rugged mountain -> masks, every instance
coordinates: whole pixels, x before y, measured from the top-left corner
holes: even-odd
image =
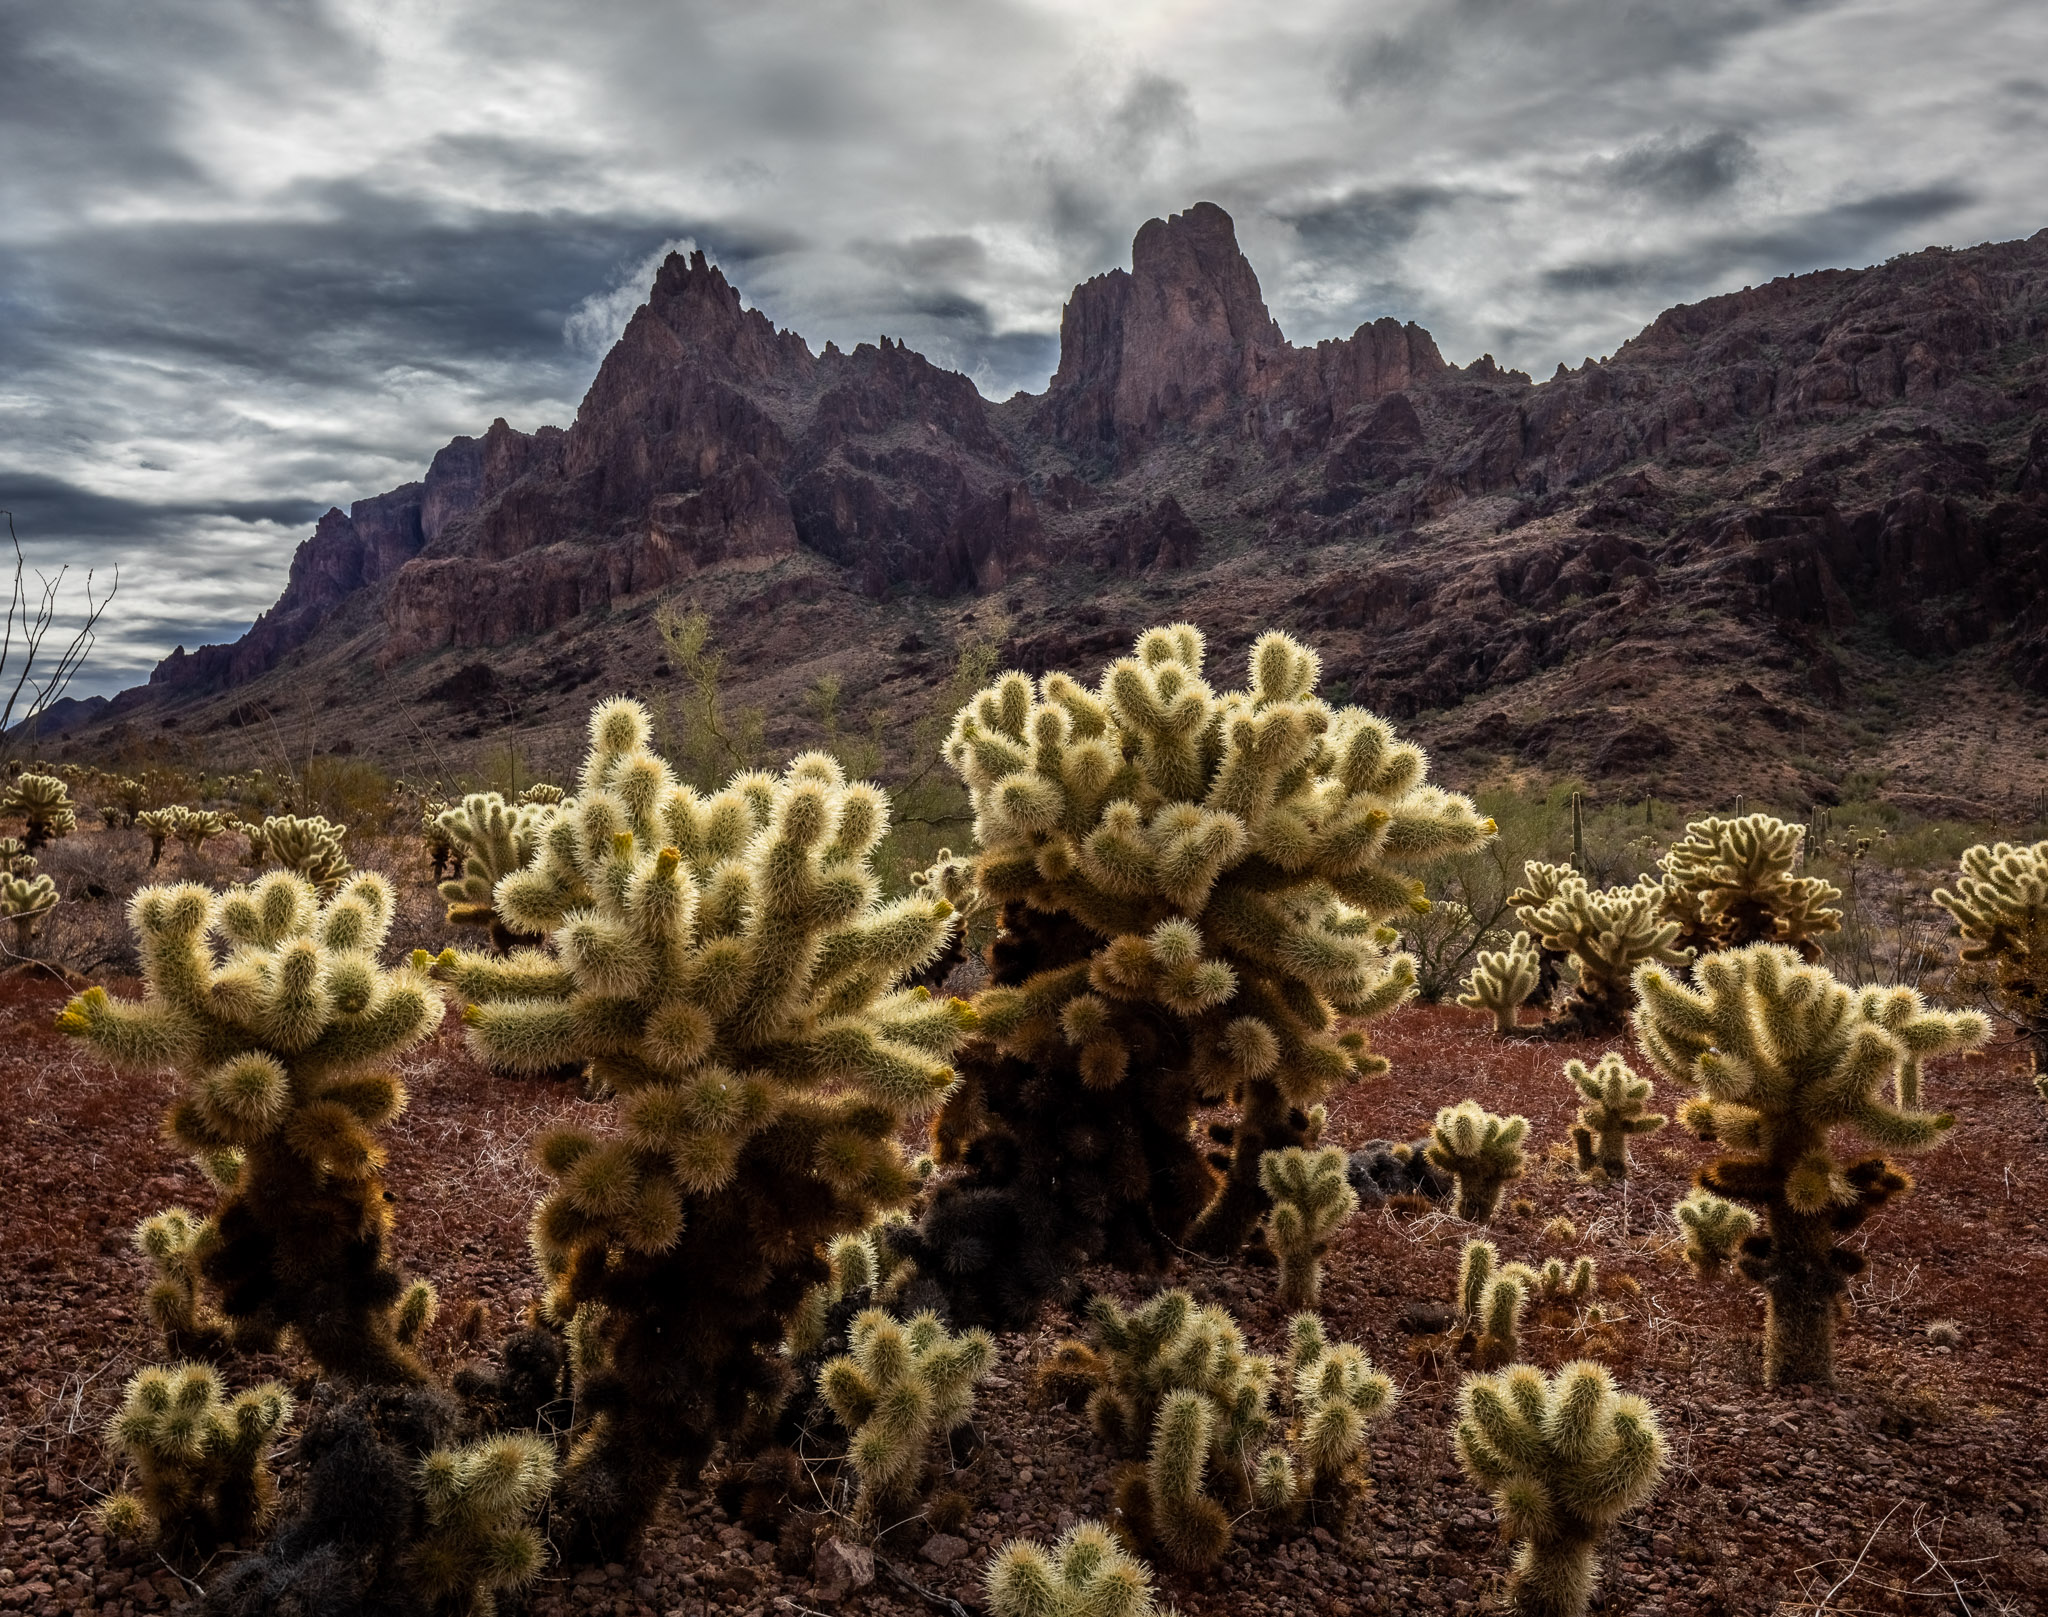
[[[2048,237],[1783,279],[1667,312],[1610,358],[1536,382],[1487,358],[1454,367],[1421,328],[1383,319],[1307,349],[1285,340],[1221,209],[1205,203],[1139,230],[1131,264],[1077,286],[1062,319],[1060,364],[1046,393],[997,403],[893,341],[818,354],[753,310],[702,255],[668,260],[566,430],[516,431],[501,421],[440,451],[421,481],[328,514],[296,555],[286,593],[240,642],[176,655],[66,739],[83,752],[203,735],[232,755],[252,714],[305,749],[351,745],[440,774],[486,744],[566,755],[589,694],[602,685],[661,695],[669,675],[646,617],[663,596],[697,598],[712,615],[737,699],[765,705],[776,744],[804,737],[803,688],[833,673],[846,714],[920,709],[962,638],[992,635],[1017,666],[1089,670],[1146,622],[1187,616],[1230,655],[1271,622],[1305,633],[1352,696],[1409,720],[1468,778],[1498,770],[1582,771],[1692,802],[1741,791],[1787,803],[1832,796],[1851,770],[1976,800],[2040,787],[2048,721]]]

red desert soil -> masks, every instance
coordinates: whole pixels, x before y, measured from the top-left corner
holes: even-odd
[[[1666,1212],[1707,1152],[1673,1130],[1639,1141],[1626,1188],[1581,1187],[1559,1147],[1572,1107],[1558,1068],[1597,1046],[1499,1045],[1465,1011],[1411,1007],[1376,1031],[1395,1069],[1334,1106],[1330,1135],[1341,1144],[1418,1136],[1438,1105],[1465,1096],[1531,1118],[1534,1161],[1516,1191],[1534,1205],[1488,1231],[1509,1258],[1594,1253],[1613,1327],[1605,1340],[1576,1340],[1569,1320],[1531,1326],[1526,1351],[1546,1367],[1595,1351],[1662,1413],[1673,1467],[1657,1498],[1612,1534],[1598,1610],[1639,1614],[1850,1612],[2048,1613],[2048,1504],[2041,1400],[2048,1385],[2048,1122],[2010,1042],[1930,1072],[1928,1093],[1960,1116],[1951,1140],[1915,1164],[1921,1188],[1860,1232],[1874,1262],[1855,1290],[1836,1394],[1769,1393],[1758,1386],[1760,1300],[1743,1282],[1699,1283],[1682,1264]],[[145,1270],[127,1235],[138,1218],[177,1201],[204,1208],[206,1189],[158,1131],[169,1080],[116,1078],[51,1031],[64,988],[17,977],[0,984],[0,1230],[0,1339],[7,1353],[0,1455],[0,1611],[37,1614],[197,1609],[192,1579],[216,1572],[109,1547],[94,1529],[93,1505],[116,1483],[97,1437],[131,1372],[158,1351],[139,1306]],[[1360,1342],[1402,1387],[1401,1403],[1374,1431],[1373,1491],[1350,1521],[1269,1538],[1249,1525],[1213,1580],[1163,1580],[1183,1613],[1401,1613],[1487,1610],[1507,1560],[1488,1501],[1457,1472],[1447,1436],[1459,1367],[1435,1365],[1419,1329],[1447,1298],[1466,1228],[1442,1212],[1365,1210],[1344,1229],[1326,1272],[1323,1309],[1334,1337]],[[556,1083],[490,1077],[466,1058],[453,1022],[405,1068],[413,1105],[390,1139],[401,1261],[439,1286],[444,1305],[430,1353],[447,1370],[463,1355],[446,1333],[464,1298],[484,1299],[494,1337],[533,1296],[524,1230],[536,1183],[526,1149],[537,1128],[585,1105]],[[921,1522],[895,1529],[882,1556],[928,1592],[979,1607],[979,1571],[993,1547],[1016,1534],[1041,1538],[1106,1509],[1110,1461],[1079,1415],[1032,1401],[1030,1375],[1065,1323],[1049,1319],[1036,1334],[1006,1336],[976,1414],[989,1443],[954,1481],[976,1508],[953,1542],[931,1542]],[[823,1612],[826,1599],[700,1493],[678,1492],[633,1565],[547,1575],[526,1602],[531,1613],[608,1612],[656,1617]],[[1189,1260],[1163,1278],[1230,1306],[1261,1346],[1279,1345],[1272,1271]],[[881,1616],[952,1608],[879,1582],[836,1608]],[[309,1391],[300,1366],[272,1360],[235,1367],[237,1385],[276,1374]],[[1930,1343],[1926,1325],[1947,1318],[1961,1327],[1955,1348]],[[1546,1245],[1544,1225],[1561,1214],[1576,1225],[1576,1240]],[[1133,1296],[1151,1285],[1104,1274],[1099,1283]],[[288,1500],[295,1460],[287,1443],[280,1464]]]

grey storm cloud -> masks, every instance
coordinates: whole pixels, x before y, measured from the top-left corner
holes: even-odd
[[[0,492],[34,565],[123,578],[90,685],[129,684],[174,644],[233,636],[270,601],[317,513],[416,477],[439,444],[502,416],[522,427],[565,422],[666,250],[701,247],[776,323],[843,347],[886,333],[969,375],[992,398],[1046,384],[1068,288],[1123,261],[1141,221],[1207,197],[1229,208],[1284,330],[1312,342],[1384,314],[1421,321],[1459,361],[1486,351],[1534,373],[1612,349],[1668,305],[1780,273],[1869,262],[1929,243],[2011,238],[2048,225],[2048,9],[2026,0],[1692,0],[1304,0],[1280,13],[1199,0],[769,0],[185,0],[175,7],[76,0],[0,11]]]

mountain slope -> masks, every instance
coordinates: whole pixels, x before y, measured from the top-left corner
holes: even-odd
[[[963,637],[994,638],[1008,663],[1089,672],[1146,623],[1186,616],[1232,657],[1268,624],[1292,627],[1321,649],[1333,681],[1418,730],[1465,780],[1501,770],[1580,771],[1684,801],[1828,799],[1852,769],[1975,800],[2039,789],[2048,698],[2048,230],[2024,242],[1914,254],[1876,269],[1800,275],[1669,311],[1609,359],[1537,383],[1490,360],[1449,366],[1425,331],[1384,319],[1309,349],[1286,342],[1221,209],[1204,203],[1139,231],[1131,264],[1075,289],[1048,392],[997,403],[893,341],[818,354],[753,310],[703,257],[669,259],[566,430],[492,428],[441,450],[422,481],[328,514],[296,556],[286,594],[239,643],[178,653],[65,741],[82,754],[199,737],[214,756],[351,748],[440,775],[509,740],[545,763],[569,756],[589,697],[613,687],[660,697],[671,680],[647,618],[663,596],[695,598],[711,614],[737,700],[765,706],[776,745],[806,739],[801,691],[830,672],[848,715],[921,711]]]

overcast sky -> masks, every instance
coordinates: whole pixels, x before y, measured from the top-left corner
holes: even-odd
[[[1866,264],[1905,250],[2022,237],[2048,225],[2048,6],[2034,0],[1298,0],[1283,6],[1165,0],[823,0],[810,4],[620,0],[0,0],[0,491],[37,563],[121,569],[121,592],[86,690],[133,684],[170,646],[234,637],[272,600],[317,512],[416,478],[440,443],[502,415],[520,428],[564,423],[667,246],[701,245],[757,306],[819,347],[896,335],[998,396],[1046,385],[1071,284],[1121,262],[1141,221],[1206,198],[1226,206],[1287,335],[1311,342],[1384,314],[1421,321],[1457,363],[1487,351],[1536,375],[1610,351],[1666,306],[1791,271]]]

